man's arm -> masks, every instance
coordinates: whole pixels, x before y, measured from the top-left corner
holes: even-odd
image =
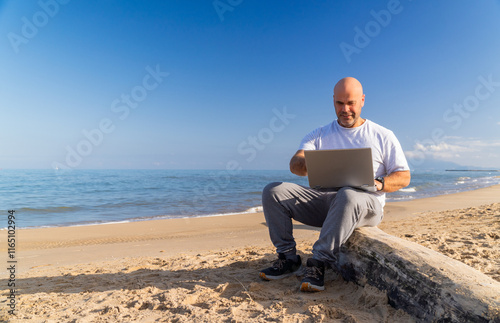
[[[298,175],[299,176],[307,176],[307,170],[305,161],[305,157],[304,150],[298,150],[292,158],[291,157],[290,164],[290,171],[294,174]]]
[[[398,171],[390,174],[384,177],[384,187],[383,192],[387,193],[394,192],[409,185],[411,178],[410,171]],[[375,181],[378,190],[382,189],[382,183],[376,180]]]

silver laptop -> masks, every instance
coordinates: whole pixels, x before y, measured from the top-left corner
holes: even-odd
[[[309,187],[319,189],[336,189],[347,186],[361,189],[372,192],[377,190],[374,180],[374,176],[372,160],[371,148],[360,148],[356,149],[315,150],[305,150],[306,165],[308,173]]]

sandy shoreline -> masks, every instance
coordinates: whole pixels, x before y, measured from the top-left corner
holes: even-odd
[[[305,295],[299,292],[297,277],[291,277],[282,281],[270,283],[260,281],[257,276],[258,270],[267,266],[275,257],[262,213],[203,218],[159,220],[90,226],[17,230],[17,252],[16,282],[19,293],[16,305],[17,319],[36,319],[98,321],[176,321],[265,321],[274,320],[296,322],[331,320],[358,322],[386,321],[411,322],[411,317],[390,307],[384,294],[369,287],[364,288],[345,282],[331,272],[327,276],[327,291],[319,294]],[[385,210],[385,216],[380,228],[390,234],[416,242],[466,263],[496,280],[500,279],[500,185],[484,189],[404,202],[387,203]],[[317,229],[297,223],[294,228],[300,252],[307,258],[312,243],[318,235]],[[7,295],[7,271],[2,266],[1,295]],[[7,264],[7,251],[4,243],[0,248],[2,263]],[[7,231],[1,231],[2,241],[6,241]],[[2,297],[0,307],[6,307],[6,298]],[[14,318],[3,314],[0,319]]]

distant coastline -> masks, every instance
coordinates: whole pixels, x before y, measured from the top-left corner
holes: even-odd
[[[464,170],[460,169],[456,170],[452,169],[448,169],[444,171],[448,171],[465,172],[500,172],[500,170],[492,170],[472,169],[473,170],[463,169]]]

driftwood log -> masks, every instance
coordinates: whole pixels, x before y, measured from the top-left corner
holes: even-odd
[[[387,292],[390,304],[397,309],[402,309],[423,322],[500,322],[500,283],[492,279],[478,271],[458,261],[419,245],[390,235],[375,227],[357,229],[342,248],[339,258],[339,270],[344,279],[362,285],[369,284]]]

